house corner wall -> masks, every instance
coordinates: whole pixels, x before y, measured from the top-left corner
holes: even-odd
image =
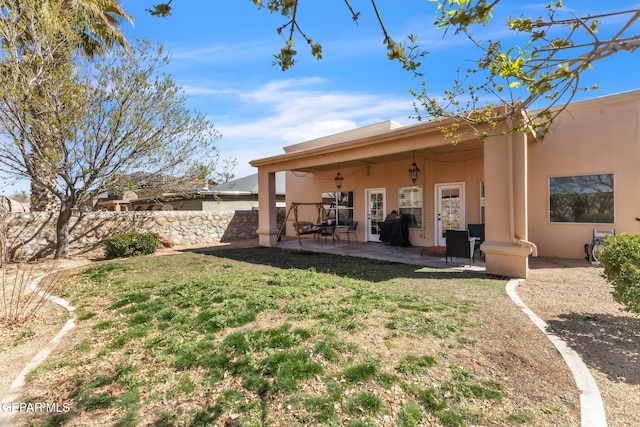
[[[640,234],[640,221],[635,219],[640,216],[640,197],[636,197],[640,186],[640,174],[637,169],[640,164],[640,90],[573,103],[555,119],[549,132],[542,141],[529,143],[528,156],[529,170],[528,174],[529,222],[530,240],[536,243],[540,256],[577,259],[585,259],[585,245],[591,241],[594,228],[612,228],[618,233]],[[554,222],[551,218],[550,183],[551,178],[614,174],[614,223],[582,222]]]

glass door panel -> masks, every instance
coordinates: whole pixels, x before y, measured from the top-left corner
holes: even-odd
[[[447,229],[459,230],[464,229],[465,225],[464,214],[464,184],[440,184],[436,185],[436,195],[437,199],[436,206],[436,242],[437,246],[446,246],[446,239],[445,237]]]
[[[380,241],[380,233],[381,225],[385,218],[386,205],[385,196],[385,189],[379,189],[375,190],[367,190],[367,241]]]

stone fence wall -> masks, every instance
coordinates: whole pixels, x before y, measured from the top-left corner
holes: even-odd
[[[148,231],[159,233],[163,241],[170,245],[195,245],[257,238],[258,218],[258,211],[249,210],[230,212],[184,211],[143,211],[121,212],[90,212],[72,218],[70,224],[70,254],[81,253],[95,248],[102,240],[111,235],[131,231],[143,232]],[[47,212],[33,212],[29,213],[7,213],[7,237],[13,255],[19,252],[21,256],[46,255],[55,249],[55,225],[58,214]],[[278,213],[278,225],[284,220],[284,210],[280,209]]]

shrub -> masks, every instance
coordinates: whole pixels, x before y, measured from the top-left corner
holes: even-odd
[[[613,296],[616,301],[625,306],[625,310],[636,313],[640,313],[640,234],[630,235],[623,233],[613,236],[608,236],[605,241],[605,245],[598,255],[598,259],[600,263],[604,268],[603,276],[614,286]]]
[[[154,253],[160,245],[159,233],[147,232],[143,233],[135,232],[129,232],[127,233],[117,234],[104,239],[102,243],[105,248],[107,258],[127,257]]]

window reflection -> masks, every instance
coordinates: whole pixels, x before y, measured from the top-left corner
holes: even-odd
[[[420,229],[422,228],[422,188],[418,186],[413,186],[411,187],[401,187],[399,190],[399,213],[405,215],[409,218],[409,228]]]
[[[323,193],[322,196],[323,203],[328,214],[328,218],[335,222],[337,219],[337,225],[348,225],[352,224],[354,216],[353,211],[354,202],[353,191],[345,191],[341,192],[337,192]]]
[[[599,174],[594,175],[555,177],[549,179],[550,209],[550,222],[601,223],[614,223],[614,174]]]

